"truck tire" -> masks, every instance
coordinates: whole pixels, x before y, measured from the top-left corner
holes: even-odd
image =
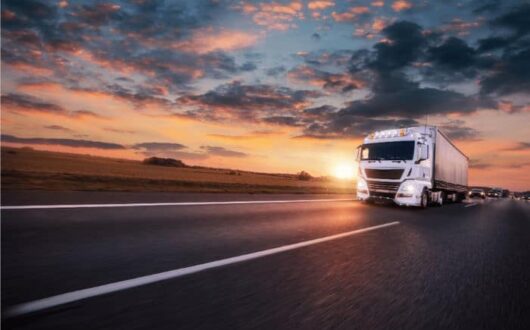
[[[429,201],[428,194],[426,190],[424,189],[421,195],[420,206],[420,208],[424,209],[428,207]]]

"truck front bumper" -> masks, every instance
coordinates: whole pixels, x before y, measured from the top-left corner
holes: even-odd
[[[410,197],[396,197],[394,200],[394,201],[397,205],[404,206],[420,206],[421,204],[421,195],[415,196],[417,195],[413,195]]]
[[[378,190],[371,191],[367,189],[365,190],[357,190],[357,196],[358,200],[364,201],[371,200],[378,201],[376,200],[392,201],[396,204],[402,206],[421,206],[421,195],[425,186],[426,185],[422,182],[411,180],[406,180],[400,184],[399,188],[397,192],[393,192],[385,190],[378,191]]]

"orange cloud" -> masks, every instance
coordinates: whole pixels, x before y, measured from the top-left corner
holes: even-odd
[[[18,71],[22,71],[23,72],[28,73],[34,76],[49,76],[53,75],[54,71],[52,69],[44,67],[32,65],[33,64],[24,63],[20,62],[18,63],[4,64]]]
[[[377,32],[381,31],[382,29],[386,27],[387,23],[384,19],[379,18],[375,18],[371,25],[372,29]]]
[[[371,23],[367,23],[360,26],[355,30],[354,35],[358,36],[359,37],[364,37],[370,39],[374,38],[377,34],[389,24],[388,20],[384,18],[375,18]]]
[[[224,29],[216,32],[213,28],[207,28],[195,32],[190,39],[173,44],[173,47],[182,51],[197,53],[202,54],[217,50],[229,51],[247,48],[253,45],[258,41],[259,37],[258,34],[235,30],[228,30]]]
[[[234,7],[245,13],[253,15],[252,18],[255,23],[261,26],[265,26],[267,29],[274,30],[280,30],[282,31],[297,27],[293,20],[298,19],[304,19],[302,2],[295,0],[286,4],[282,4],[277,2],[265,3],[261,3],[257,5],[247,3]]]
[[[351,76],[350,74],[344,73],[332,73],[318,70],[307,65],[301,65],[288,72],[287,78],[294,82],[306,83],[313,86],[323,88],[330,91],[339,92],[343,92],[364,87],[364,82]]]
[[[384,1],[378,0],[374,1],[371,4],[372,6],[377,7],[383,7],[384,5]]]
[[[331,7],[335,5],[335,2],[330,0],[318,0],[314,1],[310,1],[308,4],[308,8],[311,10],[322,10]]]
[[[501,100],[498,104],[498,109],[502,111],[507,113],[526,112],[530,112],[530,105],[524,105],[518,106],[513,103],[514,102],[503,100]]]
[[[331,15],[333,19],[337,22],[342,22],[353,21],[358,15],[365,14],[370,12],[369,8],[365,6],[358,6],[356,7],[351,7],[348,11],[340,13],[334,12]]]
[[[396,11],[398,12],[404,10],[412,8],[412,4],[409,2],[405,0],[397,0],[392,4],[392,8]]]

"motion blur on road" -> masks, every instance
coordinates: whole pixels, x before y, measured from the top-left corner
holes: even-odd
[[[384,205],[367,205],[352,200],[351,196],[169,194],[157,193],[58,193],[18,192],[2,197],[2,324],[5,329],[218,329],[258,328],[269,329],[331,328],[350,329],[436,328],[455,329],[528,329],[530,325],[530,206],[529,201],[508,199],[478,199],[421,210]],[[274,254],[264,254],[246,261],[222,264],[202,271],[63,303],[13,315],[13,307],[59,295],[109,284],[112,288],[123,281],[331,236],[351,232],[352,234],[318,241]],[[6,209],[5,205],[49,205],[54,204],[95,204],[90,207],[15,209]],[[98,204],[117,203],[164,203],[168,202],[220,202],[211,204],[147,205],[102,207]],[[367,231],[354,231],[384,224],[392,224]],[[244,204],[222,204],[227,201],[250,201]]]

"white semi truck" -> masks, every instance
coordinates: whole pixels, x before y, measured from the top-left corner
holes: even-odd
[[[399,205],[425,207],[429,205],[443,205],[446,201],[459,202],[465,198],[468,188],[468,158],[435,126],[417,126],[419,127],[402,128],[375,132],[366,137],[363,144],[357,148],[358,171],[357,194],[358,199],[368,202],[379,200],[390,200]]]

